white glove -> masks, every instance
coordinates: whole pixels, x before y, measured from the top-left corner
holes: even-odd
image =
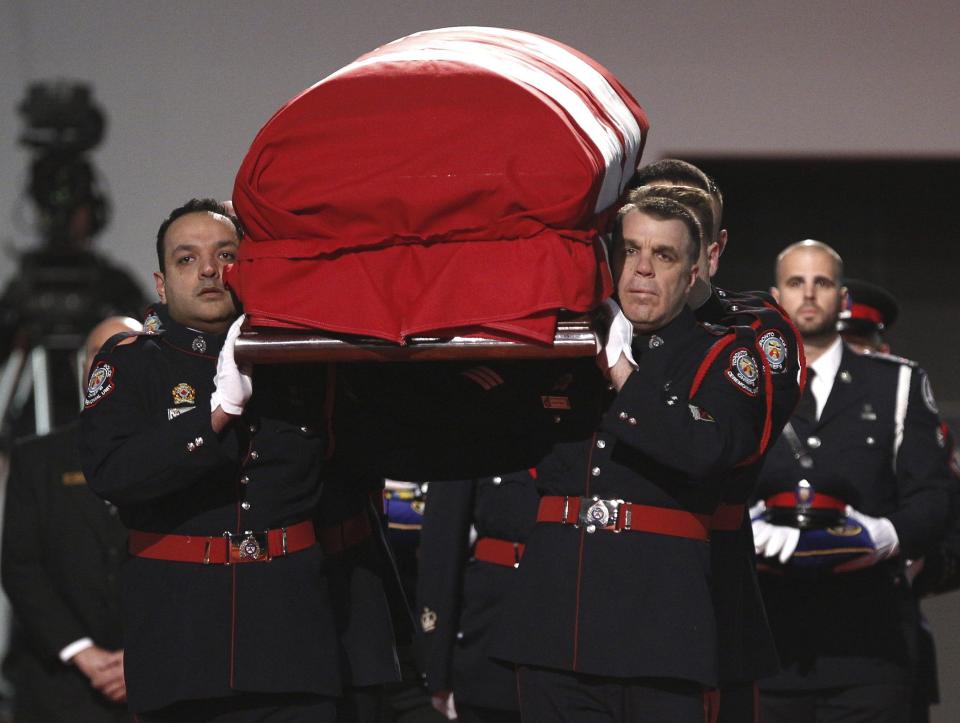
[[[233,323],[229,329],[218,359],[216,374],[214,378],[215,389],[211,397],[211,413],[219,407],[229,415],[238,416],[242,413],[253,392],[252,369],[247,363],[240,369],[235,361],[234,354],[235,343],[240,333],[240,328],[245,319],[245,315],[241,314]]]
[[[761,501],[750,509],[755,551],[759,556],[768,558],[777,557],[781,564],[785,564],[795,551],[800,538],[800,532],[798,528],[772,524],[764,520],[762,516],[765,511],[765,504]]]
[[[431,703],[434,709],[450,720],[455,720],[458,718],[454,703],[453,692],[439,691],[431,696]]]
[[[835,572],[845,572],[857,570],[870,566],[899,553],[899,539],[894,526],[887,518],[875,518],[862,513],[848,505],[845,510],[848,520],[857,524],[864,528],[870,536],[875,548],[873,552],[853,559],[836,567]]]
[[[612,299],[607,299],[604,304],[610,320],[607,331],[607,340],[603,351],[605,356],[607,368],[613,368],[619,359],[622,353],[634,369],[639,368],[632,354],[632,342],[634,329],[632,323],[626,318],[617,302]]]

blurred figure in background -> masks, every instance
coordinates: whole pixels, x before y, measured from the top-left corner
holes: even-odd
[[[125,554],[126,532],[117,517],[116,508],[96,497],[87,487],[79,462],[77,420],[44,436],[26,438],[14,445],[4,518],[2,556],[2,581],[15,613],[14,635],[4,669],[15,686],[14,719],[19,723],[56,723],[60,722],[113,723],[132,720],[124,705],[126,697],[117,580],[119,565]],[[139,323],[127,317],[110,317],[96,326],[85,340],[86,370],[104,342],[115,335],[140,330]]]

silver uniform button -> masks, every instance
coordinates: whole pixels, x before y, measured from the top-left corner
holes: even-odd
[[[243,501],[241,504],[242,509],[246,510],[245,511],[250,509],[251,507],[251,503],[247,501]]]
[[[739,307],[735,304],[730,306],[731,311],[735,312],[739,311]]]
[[[821,441],[819,437],[815,436],[812,436],[807,439],[807,443],[811,448],[816,449],[821,446]]]
[[[560,415],[554,415],[553,417],[553,421],[556,425],[557,424],[561,423],[562,419]]]
[[[620,412],[618,416],[620,420],[627,420],[629,415],[625,412]]]
[[[194,441],[195,447],[199,447],[203,446],[204,442],[204,438],[202,437],[196,437]]]
[[[307,426],[302,426],[301,425],[300,430],[303,434],[307,434],[311,432],[311,428]]]
[[[250,452],[250,459],[254,461],[258,460],[259,458],[259,453],[255,450],[254,450]]]
[[[875,445],[875,438],[871,436],[867,436],[865,441],[868,446],[872,446]]]
[[[591,474],[595,477],[600,475],[601,471],[600,467],[593,467],[591,471]]]
[[[628,424],[632,426],[636,426],[637,422],[636,418],[631,417],[627,420]]]
[[[605,440],[601,439],[597,439],[596,446],[601,449],[605,448],[606,444]]]
[[[186,444],[186,448],[187,452],[193,452],[196,448],[195,444],[191,441]]]
[[[492,478],[492,483],[495,485],[500,485],[502,482],[502,477],[498,476],[496,476]]]
[[[248,428],[250,433],[253,434],[257,432],[258,428],[256,424],[251,423]]]
[[[239,480],[241,484],[245,485],[249,484],[250,480],[250,479],[248,475],[243,475]]]

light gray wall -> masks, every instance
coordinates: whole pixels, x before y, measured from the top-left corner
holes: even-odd
[[[708,2],[590,0],[582,2],[491,0],[309,2],[305,0],[189,0],[0,0],[0,244],[29,245],[29,228],[16,223],[18,198],[26,181],[27,154],[14,143],[22,125],[14,110],[29,81],[61,77],[92,82],[97,99],[109,112],[108,137],[92,157],[107,181],[115,207],[114,221],[98,241],[98,247],[126,264],[146,286],[155,265],[151,238],[166,211],[193,195],[229,196],[238,164],[257,129],[289,97],[370,49],[405,34],[427,28],[469,24],[510,26],[555,37],[597,58],[617,74],[649,112],[653,124],[645,157],[652,160],[666,151],[705,154],[833,154],[960,155],[960,4],[953,2],[895,2],[891,0]],[[960,702],[953,683],[960,672],[960,650],[945,647],[941,674],[949,704],[942,707],[941,720],[960,720]],[[938,633],[950,638],[959,618],[955,594],[930,606]],[[14,273],[14,264],[0,254],[0,286]]]
[[[98,241],[98,247],[122,259],[146,285],[154,267],[150,239],[165,212],[193,194],[228,197],[240,159],[260,125],[289,97],[366,51],[409,32],[432,27],[467,24],[501,25],[534,31],[560,39],[601,60],[621,78],[650,113],[652,127],[646,158],[655,158],[665,150],[718,153],[957,154],[960,141],[960,44],[960,4],[948,2],[694,2],[593,0],[581,2],[447,0],[443,2],[333,2],[241,0],[206,2],[179,0],[0,0],[0,242],[29,243],[29,229],[14,223],[15,208],[26,179],[27,153],[14,144],[22,123],[13,111],[28,81],[62,76],[93,82],[97,98],[109,112],[108,136],[93,158],[107,180],[116,210],[114,221]],[[0,285],[13,273],[12,263],[2,263]]]

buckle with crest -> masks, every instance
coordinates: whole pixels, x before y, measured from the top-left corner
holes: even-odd
[[[616,525],[620,506],[624,500],[603,500],[595,496],[591,498],[581,498],[577,526],[582,527],[589,533],[594,533],[597,529],[612,528],[617,531]]]
[[[235,564],[270,560],[267,532],[256,532],[248,530],[241,533],[223,533],[223,537],[227,540],[228,548],[227,564]]]

